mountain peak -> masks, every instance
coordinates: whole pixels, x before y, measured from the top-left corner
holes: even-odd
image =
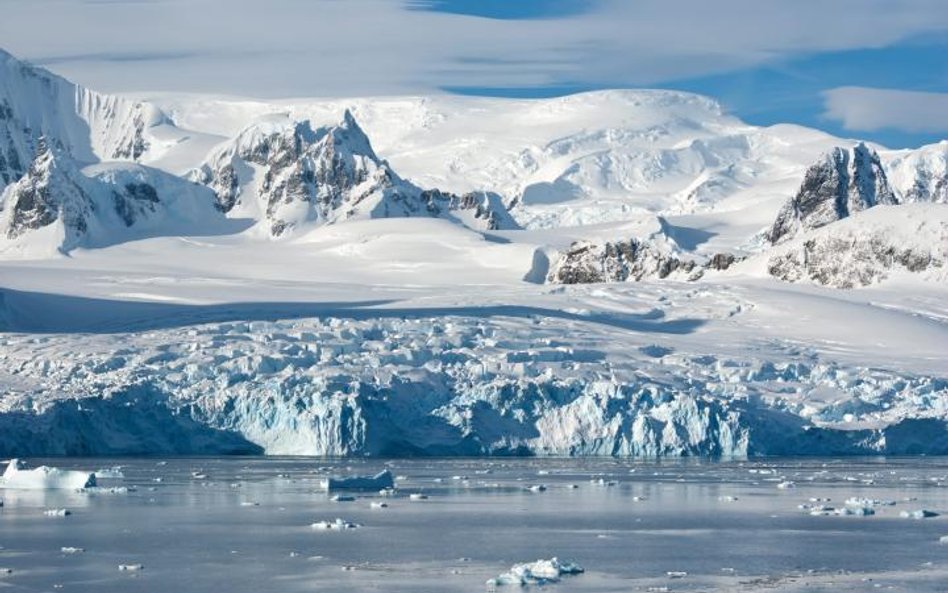
[[[802,183],[796,195],[785,204],[766,236],[771,243],[777,243],[795,234],[798,230],[818,228],[879,204],[899,204],[899,199],[891,188],[877,152],[861,142],[851,148],[835,147],[807,169]]]

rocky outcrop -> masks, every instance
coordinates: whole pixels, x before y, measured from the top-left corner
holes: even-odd
[[[261,122],[246,129],[232,142],[222,148],[192,174],[191,178],[213,188],[220,211],[258,217],[272,236],[281,236],[305,224],[326,224],[354,218],[370,218],[428,216],[456,219],[483,230],[494,230],[517,227],[495,194],[472,193],[461,196],[435,190],[423,190],[398,176],[387,163],[376,155],[368,138],[347,109],[340,124],[314,129],[308,121]]]
[[[798,193],[784,205],[766,236],[770,243],[775,244],[793,236],[801,230],[818,228],[878,205],[899,204],[899,199],[890,187],[877,153],[861,143],[850,150],[837,147],[808,169]]]
[[[552,264],[546,281],[558,284],[578,284],[640,281],[646,279],[664,279],[669,278],[691,281],[701,278],[707,270],[725,270],[741,259],[731,253],[718,253],[704,261],[677,254],[662,247],[654,241],[633,238],[625,241],[598,243],[587,241],[576,242]]]

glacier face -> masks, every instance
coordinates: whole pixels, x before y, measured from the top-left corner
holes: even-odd
[[[621,316],[554,316],[544,310],[500,311],[497,315],[443,314],[381,309],[360,318],[329,316],[296,320],[199,323],[181,328],[150,327],[122,335],[120,348],[111,334],[6,334],[2,339],[6,393],[0,404],[0,454],[249,453],[325,455],[602,455],[629,456],[948,453],[948,380],[937,376],[852,364],[812,348],[790,348],[778,341],[758,340],[743,351],[711,353],[689,326],[650,315],[628,322]],[[736,303],[722,302],[713,306],[722,315]]]

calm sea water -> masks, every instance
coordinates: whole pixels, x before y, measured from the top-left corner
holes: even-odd
[[[183,459],[30,459],[29,463],[90,470],[120,465],[126,479],[99,482],[130,489],[123,493],[36,492],[0,490],[0,567],[13,570],[0,578],[0,591],[282,592],[317,591],[453,592],[487,590],[486,581],[518,563],[556,556],[578,562],[587,572],[544,588],[550,591],[902,591],[916,593],[948,591],[948,545],[938,541],[948,534],[948,459],[822,459],[733,462],[630,462],[602,459],[325,460],[292,458],[191,458]],[[321,476],[373,473],[388,466],[398,477],[398,496],[358,495],[353,502],[335,502],[318,488]],[[897,505],[877,507],[875,516],[813,516],[797,507],[813,498],[832,500],[819,503],[839,507],[850,496],[896,501]],[[311,523],[340,518],[362,526],[346,531],[316,531]],[[898,517],[901,510],[931,509],[946,515],[922,521]],[[70,517],[48,517],[45,509],[69,508]],[[120,564],[143,564],[141,571],[119,571]],[[65,554],[62,547],[83,547],[84,553]],[[428,500],[409,500],[408,493],[428,494]],[[545,484],[544,492],[530,492],[529,485]],[[387,509],[371,509],[371,501],[389,504]],[[789,481],[795,486],[778,489],[777,483]]]

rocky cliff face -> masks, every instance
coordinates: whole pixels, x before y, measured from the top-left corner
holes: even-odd
[[[766,238],[772,243],[777,243],[794,235],[801,230],[818,228],[880,204],[887,205],[900,203],[890,186],[877,153],[861,143],[850,150],[837,147],[808,169],[798,193],[784,205]]]
[[[40,149],[39,142],[41,137],[82,165],[105,160],[137,160],[150,148],[150,128],[168,121],[157,108],[145,103],[100,94],[76,85],[45,70],[23,62],[0,50],[0,191],[26,174],[31,162]]]
[[[461,196],[435,190],[422,190],[399,176],[374,151],[369,140],[350,112],[346,111],[341,124],[313,129],[309,122],[262,122],[245,129],[235,140],[222,148],[191,175],[193,179],[214,189],[220,210],[259,218],[275,238],[306,224],[326,224],[354,218],[368,218],[422,216],[467,219],[475,226],[487,230],[516,227],[500,200],[491,194],[473,193]]]

